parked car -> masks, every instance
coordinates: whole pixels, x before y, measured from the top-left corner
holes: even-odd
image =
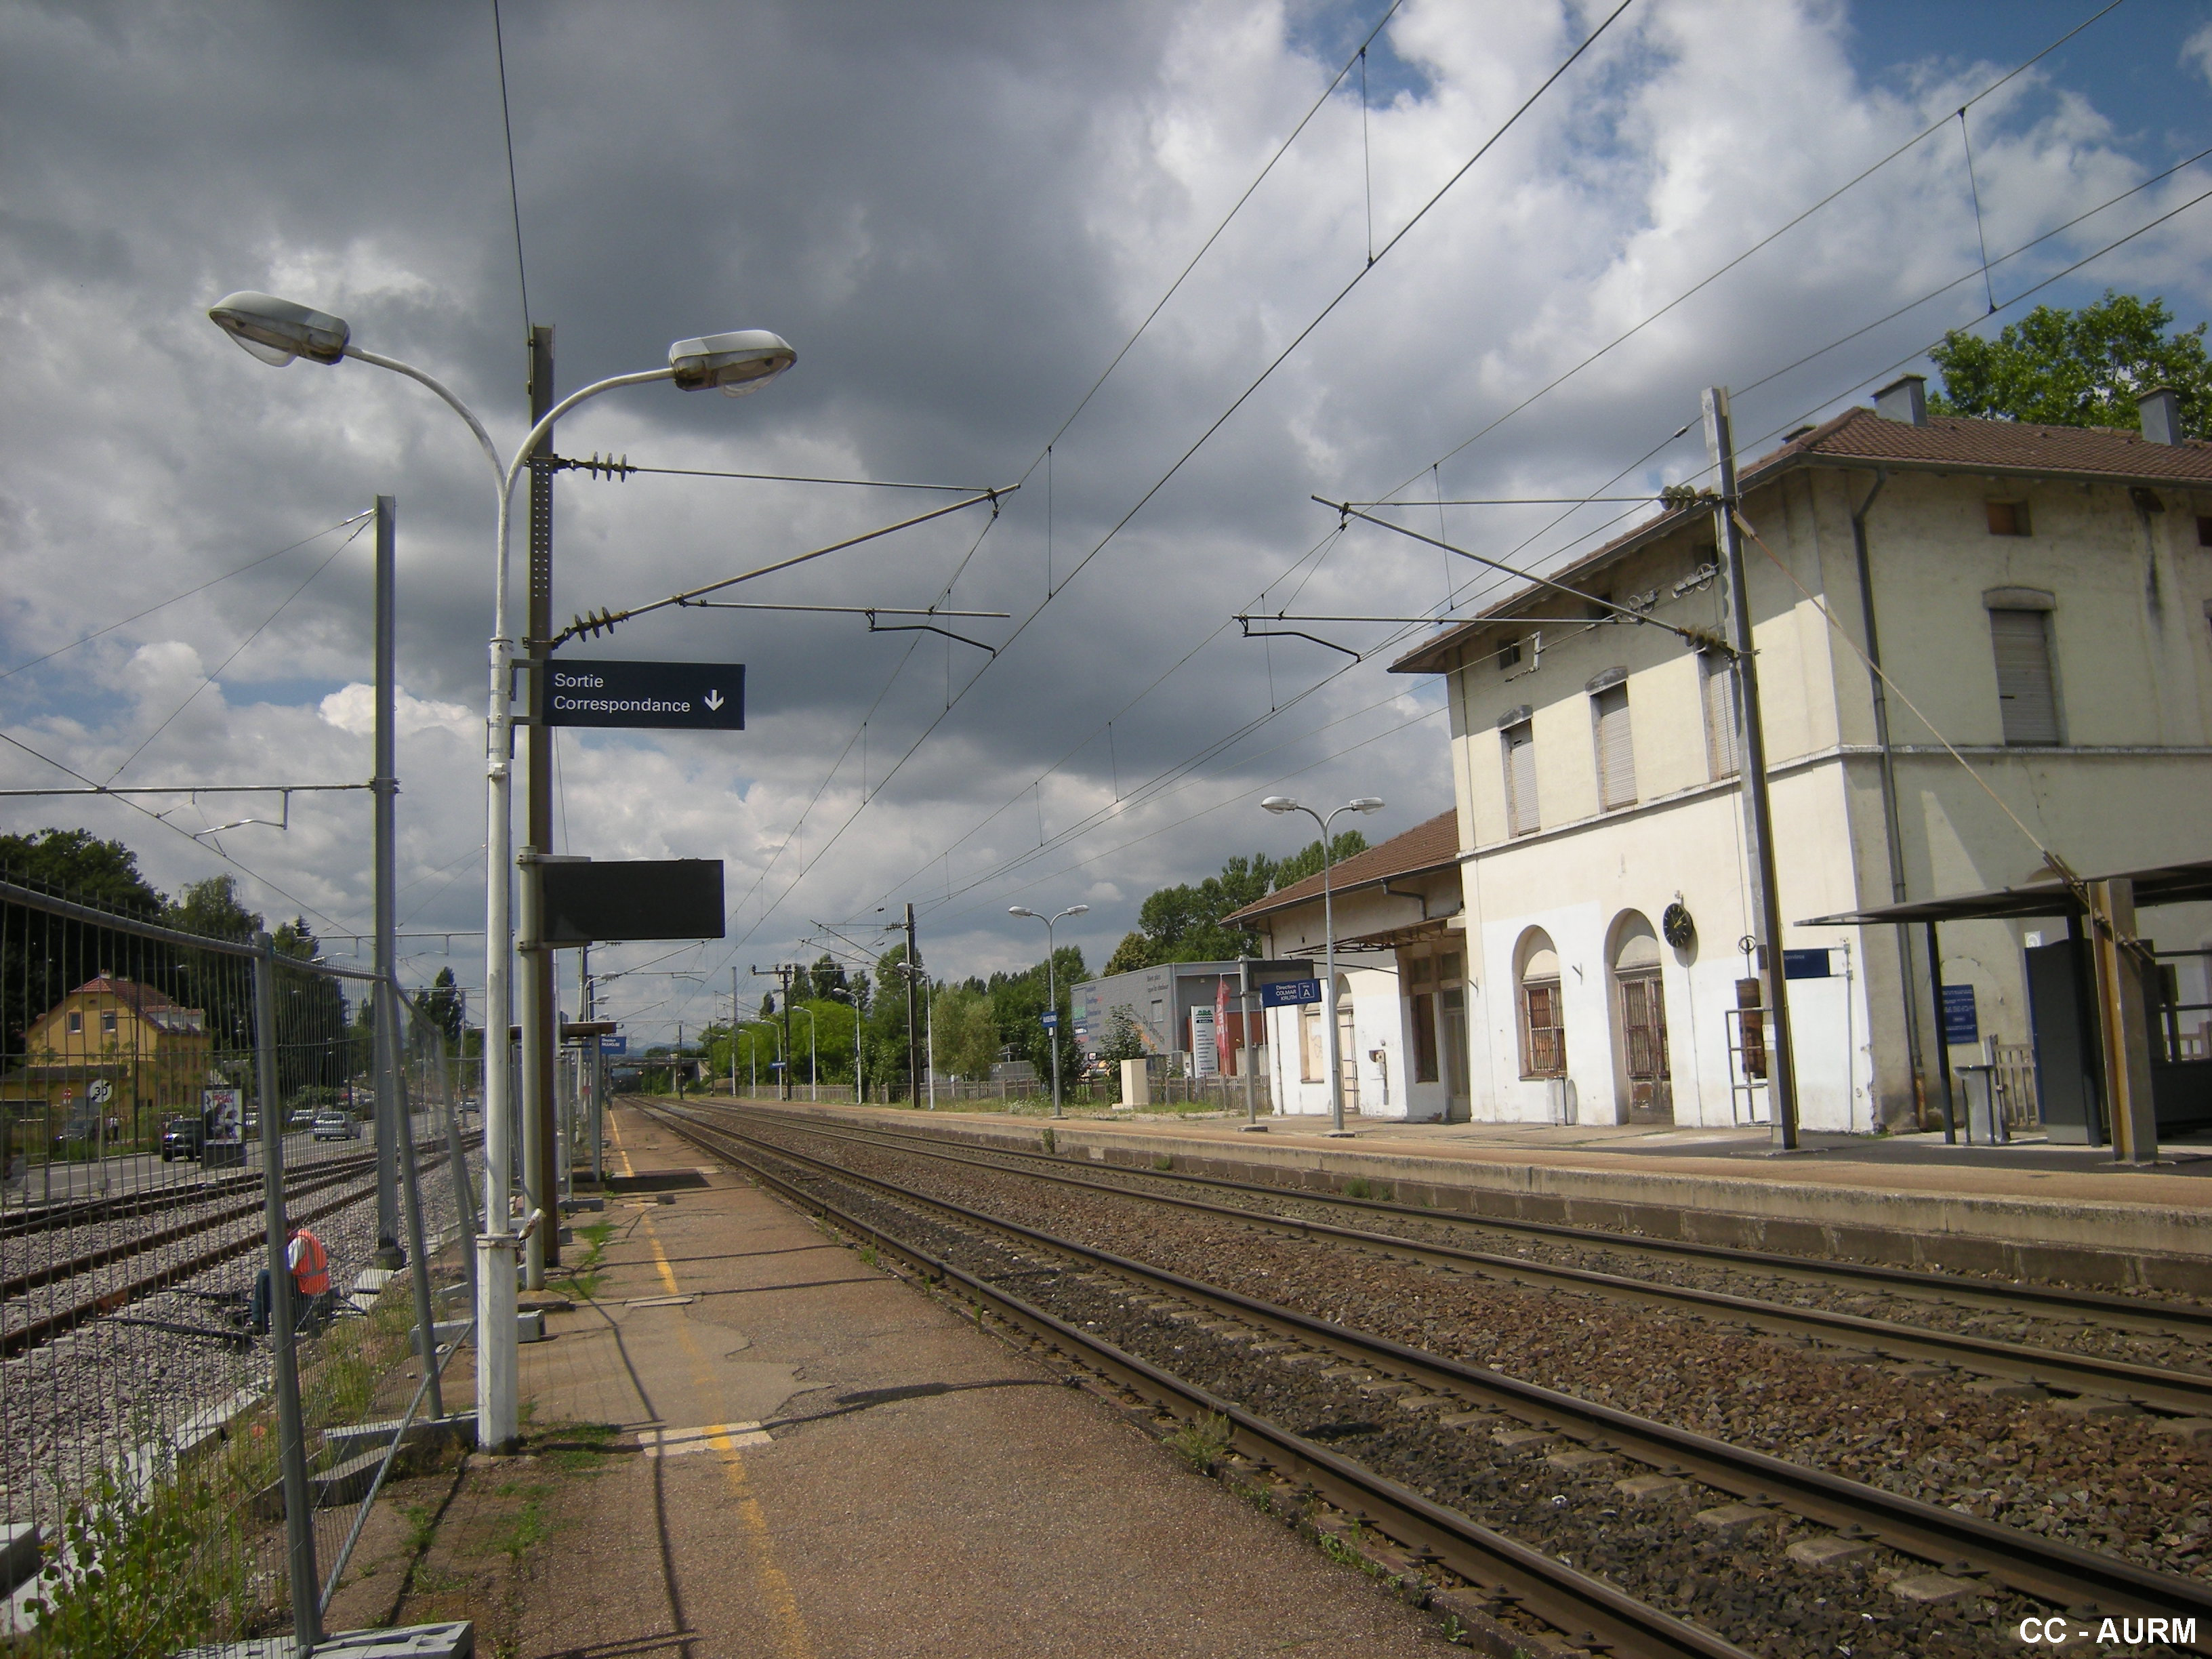
[[[179,1115],[165,1121],[161,1138],[161,1158],[166,1163],[179,1158],[196,1161],[203,1157],[204,1127],[200,1117]]]
[[[289,1133],[310,1130],[314,1125],[318,1114],[311,1109],[301,1108],[291,1111],[285,1120],[285,1133]]]
[[[313,1139],[318,1141],[331,1139],[354,1139],[359,1138],[360,1127],[358,1120],[344,1111],[335,1109],[326,1109],[313,1115],[312,1127]]]

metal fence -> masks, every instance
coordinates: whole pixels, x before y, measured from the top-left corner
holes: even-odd
[[[313,961],[313,942],[295,926],[254,939],[186,932],[0,881],[0,1640],[28,1655],[165,1656],[216,1642],[291,1653],[295,1634],[315,1635],[374,1485],[441,1407],[438,1375],[466,1320],[471,1166],[446,1035],[368,975]]]

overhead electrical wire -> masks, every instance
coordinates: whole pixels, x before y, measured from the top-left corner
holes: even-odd
[[[2206,195],[2212,195],[2212,191],[2208,191],[2183,204],[2155,219],[2119,238],[2115,240],[2069,266],[2063,270],[2027,289],[2023,290],[2001,304],[2000,310],[2008,308],[2043,289],[2080,269],[2084,265],[2163,223],[2204,199]],[[2091,216],[2149,185],[2180,170],[2206,155],[2212,155],[2212,150],[2207,150],[2167,169],[2163,173],[2115,197],[2068,222],[2053,231],[2045,233],[2011,251],[1992,264],[2000,264],[2026,251]],[[1678,429],[1646,453],[1636,461],[1615,473],[1613,477],[1598,486],[1598,490],[1602,491],[1618,479],[1635,471],[1662,451],[1668,445],[1686,434],[1690,428],[1686,426]],[[1029,849],[1014,859],[964,884],[957,892],[963,892],[983,882],[1012,873],[1024,864],[1035,857],[1039,849]],[[1456,609],[1462,601],[1460,596],[1470,591],[1490,591],[1503,586],[1510,578],[1506,576],[1494,576],[1486,574],[1474,578],[1454,592],[1452,601],[1453,608]],[[1603,525],[1582,532],[1553,553],[1545,556],[1539,562],[1546,562],[1582,543],[1586,541],[1591,537],[1631,516],[1627,512],[1614,515]],[[1849,396],[1852,392],[1861,389],[1867,384],[1906,362],[1923,355],[1927,348],[1923,347],[1899,360],[1894,363],[1840,392],[1832,394],[1821,399],[1821,404],[1831,402],[1838,396]],[[1389,647],[1391,644],[1401,641],[1409,637],[1415,629],[1428,625],[1425,621],[1401,630],[1360,654],[1365,658],[1370,658]],[[1650,501],[1651,497],[1607,497],[1594,492],[1589,497],[1565,498],[1577,506],[1596,501],[1626,501],[1639,504]],[[1978,265],[1975,270],[1972,270],[1953,283],[1940,287],[1913,303],[1917,306],[1947,291],[1951,288],[1958,286],[1960,282],[1970,281],[1978,271]],[[1304,696],[1357,665],[1355,662],[1340,665],[1334,672],[1325,676],[1297,701],[1303,701]],[[1147,798],[1142,794],[1139,791],[1133,791],[1123,795],[1117,796],[1116,807],[1124,808],[1132,801],[1143,805]],[[1107,815],[1103,811],[1092,815],[1071,828],[1072,833],[1080,833]],[[1783,422],[1777,425],[1769,431],[1753,440],[1753,443],[1762,443],[1782,432],[1789,422]],[[1523,538],[1508,556],[1516,553],[1542,535],[1545,531],[1540,528],[1531,535]],[[1758,381],[1751,383],[1751,387],[1765,384],[1787,370],[1778,370]],[[1545,528],[1554,527],[1572,514],[1559,514]],[[1232,735],[1229,740],[1233,741],[1236,735],[1241,735],[1260,722],[1251,722],[1246,726],[1238,728],[1237,733]],[[1866,331],[1863,329],[1844,337],[1847,339],[1856,337]],[[1820,407],[1820,404],[1815,404],[1812,408],[1801,412],[1808,415]],[[1217,630],[1217,634],[1207,635],[1207,641],[1200,643],[1209,642],[1221,630]],[[1055,836],[1054,840],[1055,844],[1060,844],[1064,837]],[[1430,505],[1427,501],[1410,504],[1425,507]],[[1024,786],[1022,793],[1026,793],[1031,786]],[[1285,713],[1289,707],[1295,706],[1295,702],[1291,705],[1285,705]],[[1903,309],[1908,311],[1914,307],[1908,306]],[[1810,359],[1799,359],[1800,363]],[[1464,551],[1452,548],[1451,551]],[[1529,580],[1542,580],[1540,577]],[[1704,476],[1702,472],[1692,476]],[[1903,313],[1893,313],[1892,316]],[[1817,356],[1820,353],[1811,354]],[[1752,389],[1748,386],[1743,390]]]
[[[1472,437],[1466,441],[1428,467],[1425,467],[1421,470],[1433,472],[1435,468],[1440,466],[1443,460],[1462,453],[1489,431],[1494,430],[1497,426],[1527,407],[1569,378],[1600,358],[1637,333],[1688,299],[1735,267],[1784,234],[1803,222],[1807,218],[1816,213],[1865,179],[1870,177],[1899,156],[1905,154],[1934,133],[1941,131],[1953,117],[1948,114],[1942,119],[1933,124],[1929,127],[1899,146],[1891,152],[1865,169],[1850,179],[1838,186],[1800,213],[1795,216],[1791,219],[1751,246],[1737,255],[1703,279],[1691,289],[1678,296],[1660,310],[1644,319],[1629,330],[1603,347],[1563,375],[1544,387],[1540,388],[1512,409],[1506,411]],[[2087,17],[2039,52],[1989,84],[1968,99],[1963,107],[1968,107],[1984,100],[2048,56],[2084,30],[2124,3],[2124,0],[2108,0],[2108,3],[2104,5],[2093,13]],[[1009,635],[1006,645],[1011,646],[1013,641],[1028,625],[1026,620],[1021,627],[1017,629],[1012,635]],[[1390,491],[1384,499],[1386,502],[1391,498],[1401,493],[1407,487],[1406,483],[1402,483],[1396,488]],[[920,742],[925,740],[934,729],[934,723],[932,727],[925,731],[921,738],[917,738],[915,747],[919,747]],[[1209,635],[1206,640],[1200,641],[1200,646],[1211,642],[1212,639],[1218,636],[1218,633],[1223,630],[1216,630],[1215,635]],[[1121,527],[1121,524],[1117,524],[1109,534],[1106,539],[1109,541]],[[1064,423],[1059,433],[1055,433],[1054,441],[1057,442],[1057,437],[1065,432],[1067,423]],[[1606,24],[1601,24],[1599,32],[1602,32],[1602,29],[1613,21],[1613,17],[1609,16],[1606,21]],[[1332,88],[1334,84],[1340,83],[1345,71],[1340,70],[1336,82],[1332,82]],[[1086,556],[1085,559],[1079,562],[1076,569],[1079,571],[1083,563],[1087,563],[1090,556]],[[1411,228],[1411,221],[1406,227],[1402,228],[1400,233],[1401,237],[1406,230]],[[1065,582],[1054,585],[1054,592],[1057,592],[1060,586],[1065,586]],[[1251,191],[1248,190],[1245,198],[1240,198],[1239,206],[1241,206],[1243,199],[1248,199]],[[1577,507],[1587,503],[1578,500],[1573,503]],[[1352,62],[1357,63],[1359,54],[1355,53]],[[1370,42],[1375,38],[1375,34],[1371,33],[1368,39]],[[1156,307],[1152,315],[1157,316],[1158,307]],[[1364,42],[1360,50],[1364,52],[1367,43]],[[976,678],[980,678],[982,670],[979,670]],[[1391,240],[1393,246],[1398,239],[1395,237]],[[1218,429],[1218,422],[1215,428],[1209,428],[1208,436],[1212,429]],[[1388,252],[1389,245],[1385,246],[1384,252]],[[1291,343],[1293,349],[1298,341],[1295,341]],[[1127,515],[1125,516],[1121,523],[1126,524]],[[1555,71],[1553,78],[1556,78],[1558,73],[1562,71]],[[990,816],[994,817],[998,815],[996,811]],[[1376,33],[1379,33],[1381,25],[1378,25]],[[1071,580],[1075,573],[1072,571],[1069,575]],[[1097,547],[1093,549],[1093,554],[1099,550]],[[1099,548],[1103,548],[1104,542],[1099,543]],[[1115,362],[1120,362],[1120,357],[1117,354]],[[1425,206],[1421,212],[1426,213],[1427,210]],[[1269,166],[1271,168],[1274,162],[1271,160]],[[1139,505],[1139,508],[1144,504],[1140,500]],[[972,830],[967,833],[971,835],[975,832]],[[1085,401],[1087,402],[1090,394],[1086,393]],[[1273,373],[1273,366],[1271,366],[1268,373]],[[1149,493],[1145,499],[1149,500],[1151,496]],[[974,683],[974,678],[969,681],[971,687]],[[1128,348],[1125,345],[1123,356]],[[1176,464],[1178,467],[1183,463],[1180,461]],[[1309,112],[1308,120],[1310,118],[1311,112]],[[1232,405],[1231,413],[1234,412],[1234,405]],[[1616,11],[1613,15],[1616,16],[1620,14]],[[987,664],[983,667],[987,669],[990,665]],[[1211,246],[1212,238],[1206,246]],[[889,774],[884,781],[889,781]],[[987,823],[990,820],[987,818],[982,822]],[[1304,124],[1303,121],[1300,125],[1302,129]],[[1187,460],[1189,457],[1186,455],[1183,459]],[[1595,39],[1595,33],[1590,39]],[[1160,486],[1155,485],[1155,491]],[[964,834],[961,839],[967,839]],[[1256,188],[1257,179],[1253,187]],[[1217,229],[1216,237],[1220,233]],[[1152,319],[1148,315],[1147,323]],[[1307,331],[1310,333],[1310,325]],[[1412,479],[1408,479],[1407,483],[1412,483]],[[1479,159],[1480,151],[1475,159]],[[1455,175],[1455,183],[1458,175]],[[903,764],[903,757],[900,763]],[[1429,205],[1433,205],[1433,199]],[[1303,339],[1303,333],[1298,338]],[[1133,514],[1137,509],[1131,509]],[[1002,807],[997,811],[1006,810]],[[1386,15],[1385,23],[1389,21]],[[1162,304],[1166,303],[1164,298]],[[1202,436],[1200,442],[1205,441]],[[1048,451],[1051,448],[1048,443]],[[1554,523],[1560,521],[1555,519]],[[1616,477],[1623,476],[1617,473]],[[948,706],[947,713],[951,712]],[[1562,70],[1566,66],[1563,64]],[[1540,94],[1542,89],[1539,88]],[[1279,159],[1280,152],[1277,153]],[[1445,188],[1449,188],[1449,183]],[[1034,616],[1029,620],[1034,620]],[[1374,654],[1370,652],[1365,654]],[[1024,477],[1029,476],[1024,472]],[[2138,190],[2143,186],[2137,186]],[[1355,277],[1355,283],[1358,279]],[[1133,337],[1130,343],[1133,343]],[[1071,422],[1073,416],[1070,416]],[[1468,165],[1473,164],[1471,160]],[[1097,390],[1094,385],[1093,391]],[[1266,378],[1263,374],[1262,380]],[[897,769],[895,766],[893,771]],[[1178,283],[1182,280],[1179,276]],[[1537,534],[1541,534],[1540,530]],[[1546,86],[1549,84],[1547,80]],[[1296,136],[1294,131],[1292,137]],[[1249,395],[1249,390],[1246,395]],[[1224,416],[1224,421],[1228,416]],[[1568,60],[1571,64],[1572,59]],[[1416,219],[1420,216],[1417,215]],[[1416,474],[1415,478],[1419,475]],[[1376,504],[1384,504],[1380,502]],[[1526,545],[1525,541],[1522,545]],[[1587,41],[1583,44],[1588,45]],[[1492,142],[1495,142],[1494,137]]]
[[[1009,634],[997,655],[986,660],[885,773],[883,782],[887,785],[1044,611],[1180,471],[1367,277],[1610,27],[1635,0],[1622,0],[1593,28],[1310,320],[1267,364],[1258,375],[1109,529],[1036,608]],[[866,806],[865,801],[837,830],[784,891],[787,896],[837,842]],[[782,901],[780,896],[744,935],[748,940]]]
[[[374,514],[374,508],[346,517],[310,536],[216,575],[54,649],[0,671],[1,680],[44,663],[231,579],[248,572]]]

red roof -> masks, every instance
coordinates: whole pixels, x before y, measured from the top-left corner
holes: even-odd
[[[1339,893],[1406,875],[1450,867],[1457,863],[1460,848],[1455,811],[1447,811],[1402,834],[1337,863],[1328,874],[1330,891]],[[1318,873],[1274,892],[1223,918],[1224,924],[1233,926],[1322,896],[1323,876]]]
[[[137,1009],[143,1011],[175,1007],[179,1006],[157,989],[130,980],[111,975],[100,975],[78,987],[71,994],[111,994]]]
[[[1796,467],[1835,463],[1923,471],[1962,471],[2021,477],[2212,489],[2212,442],[2193,439],[2174,446],[2157,443],[2124,428],[2045,426],[2000,420],[1931,416],[1924,427],[1885,416],[1858,405],[1802,434],[1742,470],[1739,488],[1747,492]],[[1528,603],[1534,591],[1525,587],[1455,627],[1431,637],[1390,665],[1392,672],[1434,672],[1447,667],[1452,649],[1485,626],[1506,618]],[[1662,511],[1551,576],[1570,586],[1624,552],[1673,529],[1688,516],[1711,517],[1709,500]]]

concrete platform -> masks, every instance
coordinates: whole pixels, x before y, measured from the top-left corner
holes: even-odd
[[[2020,1141],[2006,1146],[1945,1146],[1940,1136],[1805,1137],[1814,1152],[1769,1157],[1767,1130],[1350,1121],[1351,1139],[1330,1138],[1322,1117],[1265,1118],[1265,1134],[1246,1133],[1241,1118],[1194,1120],[1164,1115],[1069,1118],[763,1101],[751,1103],[990,1145],[1053,1151],[1073,1158],[1183,1171],[1339,1192],[1351,1181],[1398,1200],[1507,1218],[1601,1227],[1658,1237],[1927,1269],[1987,1273],[2027,1280],[2112,1288],[2142,1286],[2212,1297],[2212,1146],[2169,1146],[2157,1169],[2135,1171],[2112,1164],[2109,1151]]]
[[[612,1166],[639,1196],[611,1196],[605,1218],[613,1224],[591,1298],[547,1316],[547,1340],[522,1351],[522,1386],[532,1424],[615,1424],[625,1455],[567,1490],[523,1595],[514,1651],[521,1656],[757,1655],[799,1659],[852,1656],[1200,1659],[1304,1652],[1392,1658],[1451,1652],[1431,1622],[1185,1467],[1112,1407],[827,1238],[793,1211],[632,1112],[614,1112]]]

